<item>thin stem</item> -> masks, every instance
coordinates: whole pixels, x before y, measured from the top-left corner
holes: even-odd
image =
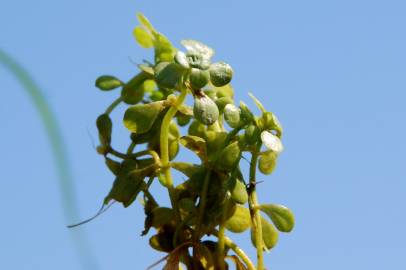
[[[105,114],[110,114],[123,100],[121,96],[118,98],[106,109]]]
[[[160,134],[160,151],[162,167],[162,172],[165,178],[165,184],[168,189],[169,194],[171,201],[172,206],[175,211],[175,214],[178,221],[180,221],[180,217],[174,192],[173,182],[170,169],[169,158],[169,130],[170,124],[173,118],[178,110],[179,106],[182,105],[185,100],[187,93],[187,88],[182,83],[181,90],[181,94],[177,97],[176,101],[172,105],[164,117],[162,122]]]
[[[217,251],[217,257],[218,263],[220,267],[220,270],[225,270],[224,256],[225,244],[225,226],[227,214],[227,211],[225,210],[222,214],[222,218],[221,222],[219,226],[218,238]],[[226,209],[228,208],[228,199],[225,204],[224,209]]]
[[[233,250],[238,257],[244,262],[248,269],[249,270],[257,270],[254,264],[241,248],[228,237],[226,236],[224,236],[224,242],[225,246],[226,246]],[[214,230],[213,229],[212,234],[217,237],[219,236],[219,232],[216,230]]]
[[[249,190],[249,205],[252,223],[254,236],[257,250],[257,270],[264,270],[263,253],[263,243],[262,228],[261,217],[257,207],[258,203],[256,191],[256,170],[258,155],[261,145],[259,142],[253,151],[252,150],[252,155],[250,164],[249,177],[249,182],[251,186]]]

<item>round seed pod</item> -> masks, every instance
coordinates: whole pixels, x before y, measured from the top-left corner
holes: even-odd
[[[195,96],[194,101],[194,105],[193,110],[195,119],[202,123],[206,125],[211,125],[216,122],[219,116],[219,111],[217,106],[215,102],[207,96],[204,93],[202,96],[198,95]]]
[[[190,73],[189,76],[190,85],[191,85],[193,89],[200,89],[207,85],[207,84],[209,81],[209,72],[205,70],[201,70],[196,68],[192,68]]]
[[[240,124],[240,118],[241,110],[233,104],[227,104],[224,108],[224,118],[228,125],[233,128],[237,128]]]
[[[95,86],[101,90],[104,91],[109,91],[117,88],[123,85],[123,81],[122,83],[120,80],[113,76],[107,75],[103,75],[96,79]]]
[[[258,161],[258,167],[261,173],[267,175],[272,173],[276,166],[277,160],[277,153],[272,151],[267,151],[267,152],[260,156],[259,160]]]
[[[223,86],[227,84],[231,81],[233,75],[233,71],[231,67],[231,66],[226,63],[222,62],[218,62],[211,65],[209,70],[210,72],[210,79],[213,85],[217,87],[219,87]]]

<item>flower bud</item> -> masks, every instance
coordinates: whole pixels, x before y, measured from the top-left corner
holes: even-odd
[[[237,128],[240,124],[240,118],[241,110],[233,104],[227,104],[224,109],[224,118],[228,125],[233,128]]]

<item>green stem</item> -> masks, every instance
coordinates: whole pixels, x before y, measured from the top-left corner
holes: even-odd
[[[121,96],[118,98],[106,109],[105,114],[110,114],[123,100]]]
[[[249,193],[249,206],[250,210],[253,229],[254,236],[257,250],[257,270],[264,270],[263,253],[263,243],[262,228],[261,217],[259,211],[257,207],[258,203],[256,191],[256,169],[257,165],[258,155],[261,145],[259,142],[256,147],[252,152],[251,162],[250,163],[249,178],[249,182],[251,186]]]
[[[187,94],[187,90],[182,81],[181,94],[177,98],[168,111],[164,117],[162,122],[160,134],[160,151],[162,167],[162,172],[165,178],[165,184],[168,189],[169,194],[171,201],[172,206],[175,212],[177,220],[180,221],[180,217],[175,196],[173,182],[170,169],[169,158],[169,128],[172,120],[178,110],[179,106],[182,105],[185,100]]]
[[[224,256],[225,244],[225,225],[226,221],[227,211],[225,210],[222,215],[222,219],[220,224],[219,227],[218,238],[217,251],[217,255],[218,265],[220,266],[220,270],[225,270]],[[229,208],[228,207],[228,201],[226,201],[224,208],[225,209]]]
[[[257,270],[254,265],[252,261],[250,259],[241,248],[228,237],[226,236],[224,236],[224,242],[225,246],[226,246],[233,250],[238,257],[245,263],[248,269],[249,270]],[[219,236],[219,232],[216,230],[215,230],[211,233],[217,237]]]

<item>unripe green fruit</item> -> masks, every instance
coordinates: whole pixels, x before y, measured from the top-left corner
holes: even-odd
[[[189,69],[190,67],[187,57],[185,53],[181,51],[177,51],[176,55],[175,53],[174,61],[181,66],[181,67],[185,69]]]
[[[189,73],[189,78],[190,84],[193,89],[200,89],[207,85],[207,84],[209,81],[209,72],[205,70],[201,70],[196,68],[192,68],[190,74]]]
[[[96,79],[95,86],[101,90],[104,91],[109,91],[117,88],[123,85],[123,84],[120,80],[113,76],[107,75],[103,75]]]
[[[193,106],[194,117],[200,122],[206,125],[211,125],[216,122],[219,116],[219,111],[217,106],[215,102],[204,94],[202,95],[196,95],[194,101],[194,108]]]
[[[233,75],[233,71],[230,65],[227,64],[223,62],[219,62],[211,65],[209,70],[210,72],[210,79],[213,85],[217,87],[219,87],[223,86],[227,84],[231,81]]]

